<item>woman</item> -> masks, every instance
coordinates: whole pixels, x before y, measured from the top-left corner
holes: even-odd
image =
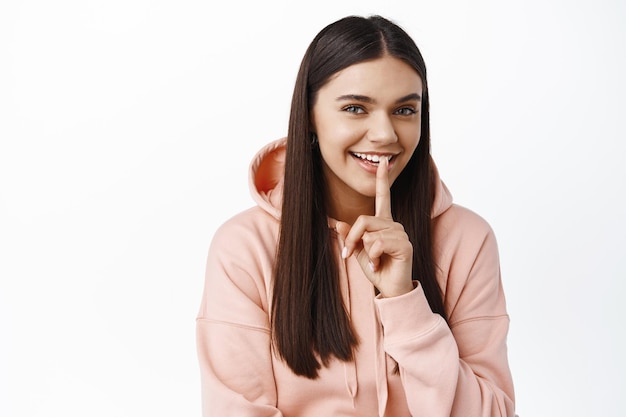
[[[324,28],[313,41],[304,56],[295,86],[287,139],[268,144],[252,161],[250,183],[257,206],[230,219],[216,232],[209,252],[205,288],[197,323],[198,348],[202,381],[204,416],[514,416],[514,397],[506,350],[508,319],[500,277],[496,240],[488,224],[474,213],[454,204],[430,157],[428,90],[425,65],[417,46],[401,28],[382,17],[346,17]]]

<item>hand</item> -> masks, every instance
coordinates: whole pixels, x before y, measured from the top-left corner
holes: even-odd
[[[366,276],[379,291],[383,297],[391,297],[405,294],[413,289],[412,278],[412,262],[413,248],[402,225],[393,221],[391,209],[390,186],[388,172],[388,162],[387,158],[382,158],[377,169],[376,178],[375,216],[360,215],[352,226],[344,222],[338,222],[336,228],[345,243],[342,255],[345,258],[354,255],[358,261]]]

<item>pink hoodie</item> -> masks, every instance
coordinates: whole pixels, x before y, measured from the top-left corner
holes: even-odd
[[[273,352],[270,342],[270,291],[279,227],[285,152],[284,139],[270,144],[260,151],[251,164],[250,184],[257,206],[240,213],[221,226],[215,234],[208,254],[205,287],[197,321],[197,338],[202,386],[203,416],[228,417],[334,417],[345,416],[374,417],[425,416],[429,417],[514,416],[514,391],[507,358],[506,338],[509,323],[501,281],[496,241],[490,226],[475,213],[454,204],[448,190],[439,179],[432,214],[434,225],[434,249],[440,284],[450,325],[431,311],[420,285],[403,296],[384,299],[376,297],[372,286],[352,256],[340,264],[340,276],[345,305],[361,342],[353,362],[332,361],[315,380],[295,375]],[[343,244],[335,233],[334,250],[340,252]]]

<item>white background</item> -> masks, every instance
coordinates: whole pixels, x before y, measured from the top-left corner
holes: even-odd
[[[402,25],[419,44],[429,68],[433,153],[443,177],[459,203],[477,211],[491,223],[498,237],[511,322],[509,350],[520,416],[622,416],[626,413],[624,309],[626,229],[624,127],[626,88],[626,5],[620,1],[485,1],[237,2],[110,0],[4,1],[0,7],[0,416],[200,416],[200,404],[194,321],[200,299],[206,253],[213,232],[225,219],[252,204],[247,189],[248,162],[259,147],[286,134],[289,103],[299,61],[312,38],[325,25],[348,14],[382,14]]]

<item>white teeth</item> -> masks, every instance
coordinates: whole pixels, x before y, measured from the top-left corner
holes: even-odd
[[[379,155],[375,155],[358,153],[356,153],[356,152],[352,154],[358,157],[358,158],[366,160],[371,162],[376,163],[380,162],[381,158],[386,157],[389,162],[393,157],[393,155],[383,156]]]

